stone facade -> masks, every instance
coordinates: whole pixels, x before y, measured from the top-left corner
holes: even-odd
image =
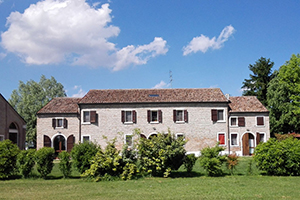
[[[214,146],[218,141],[225,149],[223,153],[231,153],[235,152],[239,155],[250,155],[252,152],[252,142],[254,147],[259,143],[258,138],[262,137],[261,141],[265,141],[270,137],[269,128],[269,119],[268,112],[256,98],[252,97],[227,99],[219,89],[168,89],[166,90],[92,90],[86,96],[81,99],[75,99],[65,98],[53,99],[51,102],[38,112],[37,127],[37,149],[45,146],[45,137],[49,137],[47,145],[51,143],[51,147],[58,148],[56,138],[59,136],[63,137],[64,146],[67,146],[69,136],[73,135],[75,139],[74,142],[89,140],[98,143],[103,149],[106,145],[106,141],[117,137],[116,145],[120,150],[126,141],[127,135],[134,135],[133,139],[140,137],[150,138],[153,134],[169,132],[168,130],[179,137],[184,137],[187,141],[185,147],[188,153],[194,153],[198,155],[201,149],[208,146]],[[53,124],[56,119],[65,119],[68,124],[65,128],[62,124],[58,129]],[[244,124],[231,125],[231,118],[235,118],[236,123],[240,118],[244,118]],[[257,126],[257,117],[263,117],[264,125]],[[176,121],[173,116],[178,114],[183,120]],[[135,135],[134,133],[137,128],[141,131],[141,135]],[[152,115],[157,115],[156,120],[150,119]],[[129,116],[130,120],[124,119]],[[73,109],[66,109],[71,106]],[[61,113],[61,109],[66,110]]]
[[[20,149],[24,149],[25,148],[26,124],[24,120],[14,109],[6,100],[0,93],[0,141],[7,139],[10,139],[13,143],[17,144]]]

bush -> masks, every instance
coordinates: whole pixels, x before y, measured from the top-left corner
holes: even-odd
[[[254,160],[256,161],[258,168],[264,172],[269,175],[281,175],[296,176],[300,175],[300,141],[292,137],[288,137],[287,139],[279,141],[271,137],[266,143],[262,143],[257,146],[255,150]]]
[[[20,172],[24,178],[28,178],[35,164],[35,156],[36,150],[34,149],[31,149],[27,150],[23,150],[19,153],[18,158],[18,167]]]
[[[16,164],[17,160],[17,156],[20,151],[18,147],[9,140],[5,140],[0,142],[0,179],[7,178],[13,174],[16,170],[17,168]]]
[[[58,158],[60,159],[59,166],[60,171],[63,173],[63,177],[66,178],[68,178],[70,176],[71,172],[71,168],[70,155],[68,152],[64,151],[58,154]]]
[[[151,139],[140,138],[137,145],[137,150],[138,158],[141,170],[145,173],[150,174],[154,176],[160,176],[169,177],[171,170],[177,170],[183,163],[186,151],[183,145],[187,142],[182,138],[176,138],[175,135],[170,133],[170,130],[168,134],[164,134],[158,133],[156,137],[152,137]]]
[[[195,154],[189,154],[187,155],[186,155],[183,162],[184,166],[184,167],[187,171],[189,173],[192,171],[193,167],[194,166],[196,161],[197,161],[197,156],[196,158]]]
[[[37,171],[40,173],[41,177],[45,179],[49,173],[51,173],[54,164],[53,163],[53,162],[55,151],[53,148],[48,147],[44,147],[36,151],[35,156],[35,158],[37,166]]]
[[[120,151],[118,151],[115,147],[115,140],[111,141],[113,142],[108,142],[104,152],[100,149],[98,151],[94,157],[91,161],[91,164],[90,169],[86,170],[83,174],[83,176],[86,176],[93,179],[97,181],[101,180],[101,178],[106,177],[105,179],[107,179],[107,177],[113,177],[119,176],[122,172],[122,156],[120,155]]]
[[[230,171],[231,175],[233,175],[233,170],[234,172],[235,168],[238,164],[239,160],[238,161],[238,156],[235,154],[231,154],[227,156],[227,167]]]
[[[71,156],[73,160],[73,162],[72,160],[74,166],[81,174],[86,170],[90,168],[90,162],[96,154],[100,148],[97,144],[87,141],[85,141],[85,142],[77,144],[74,145],[71,152]]]
[[[226,156],[224,156],[220,155],[221,151],[225,150],[223,149],[225,148],[221,147],[217,144],[216,146],[211,148],[209,147],[204,148],[201,152],[200,160],[200,164],[208,174],[208,176],[219,176],[223,175],[222,165],[226,160]]]

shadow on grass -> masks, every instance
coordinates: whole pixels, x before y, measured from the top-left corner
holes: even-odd
[[[199,172],[193,172],[195,171],[190,172],[178,171],[174,171],[173,173],[173,170],[169,177],[174,178],[178,178],[193,177],[200,177],[205,175]]]

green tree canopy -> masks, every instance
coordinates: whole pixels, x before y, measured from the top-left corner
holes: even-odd
[[[300,54],[295,55],[293,54],[289,61],[280,67],[277,77],[270,82],[267,95],[268,99],[268,104],[270,111],[270,122],[271,134],[279,133],[300,132],[300,122],[299,118],[300,114]]]
[[[249,64],[249,68],[253,73],[254,74],[250,74],[250,78],[248,79],[244,79],[243,86],[240,88],[244,89],[243,95],[246,96],[255,96],[261,101],[263,105],[267,106],[267,90],[269,82],[274,78],[274,74],[272,72],[272,68],[274,64],[274,62],[272,62],[268,59],[262,57],[253,65]]]
[[[13,90],[9,102],[22,117],[23,117],[27,124],[26,133],[26,142],[33,142],[33,144],[36,144],[36,113],[44,106],[54,97],[62,97],[66,96],[66,94],[63,86],[60,82],[59,84],[53,76],[49,79],[42,75],[39,82],[34,82],[36,81],[31,80],[26,83],[20,81],[18,90]]]

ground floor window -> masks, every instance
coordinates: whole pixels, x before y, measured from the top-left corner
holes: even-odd
[[[86,135],[85,135],[83,136],[82,137],[82,142],[87,142],[85,141],[89,142],[90,140],[90,136]]]
[[[230,144],[233,146],[238,146],[238,134],[236,133],[231,133],[230,136]]]
[[[219,145],[226,145],[226,139],[225,141],[226,136],[225,138],[225,133],[218,133],[218,139]]]
[[[130,149],[133,145],[133,135],[129,134],[127,135],[125,135],[125,144],[127,144]]]
[[[4,135],[0,135],[0,141],[4,141]]]

